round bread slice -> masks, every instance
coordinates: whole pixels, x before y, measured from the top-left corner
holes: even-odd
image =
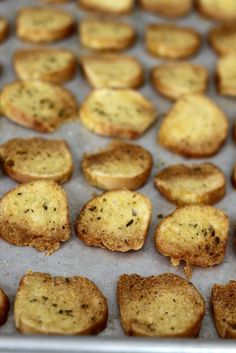
[[[8,313],[10,306],[9,298],[8,297],[2,288],[0,288],[0,326],[1,326],[7,321]]]
[[[40,132],[52,132],[59,128],[62,124],[70,121],[78,117],[78,108],[77,103],[73,95],[67,90],[51,83],[36,81],[16,81],[7,85],[3,88],[0,99],[2,113],[16,123]]]
[[[192,265],[207,267],[219,264],[223,261],[225,253],[228,236],[229,226],[229,221],[228,216],[221,211],[208,205],[192,205],[179,208],[170,215],[164,218],[157,227],[155,234],[155,246],[158,251],[165,256],[170,257],[171,261],[174,266],[178,266],[182,260],[186,262],[187,266]]]
[[[176,100],[187,94],[204,94],[207,88],[208,84],[208,72],[206,68],[200,65],[184,62],[180,62],[178,63],[170,63],[159,66],[153,69],[151,73],[151,80],[157,92],[170,99]]]
[[[172,202],[179,206],[195,204],[213,204],[221,200],[225,196],[226,182],[225,177],[222,171],[214,165],[210,163],[205,163],[203,164],[197,164],[189,165],[179,164],[170,166],[162,170],[156,175],[154,183],[159,192],[171,202]]]
[[[211,45],[216,52],[221,55],[229,54],[231,53],[235,53],[236,51],[236,25],[231,23],[232,24],[224,24],[214,28],[210,30],[209,34],[209,38]]]
[[[93,282],[86,278],[77,276],[71,277],[53,277],[48,273],[28,272],[21,280],[17,292],[14,307],[14,315],[16,328],[23,333],[37,333],[51,335],[85,335],[98,333],[106,327],[108,312],[107,301],[99,289]]]
[[[5,41],[8,35],[9,30],[9,26],[8,21],[6,18],[0,16],[0,43]]]
[[[125,252],[132,250],[140,250],[144,245],[147,235],[151,219],[152,207],[151,201],[143,194],[123,189],[118,190],[108,191],[90,200],[83,208],[77,218],[75,227],[77,236],[89,246],[95,246],[108,249],[112,251]]]
[[[83,9],[96,12],[103,13],[113,14],[116,15],[120,15],[128,13],[131,11],[134,5],[134,0],[121,0],[117,1],[103,0],[79,0],[78,2],[80,7]]]
[[[142,66],[138,60],[132,57],[128,56],[106,54],[98,56],[85,56],[80,59],[81,65],[87,79],[91,85],[95,88],[136,88],[142,85],[144,80],[144,71]]]
[[[223,285],[218,284],[214,284],[212,290],[211,301],[213,310],[213,314],[217,331],[220,337],[225,338],[236,338],[236,281],[231,281],[227,284]]]
[[[117,137],[131,139],[137,138],[141,135],[155,122],[157,114],[154,105],[146,98],[139,93],[135,91],[127,89],[113,89],[106,88],[93,91],[82,104],[80,110],[80,118],[82,123],[90,130],[98,134],[106,136]]]
[[[162,16],[173,18],[180,17],[186,15],[192,10],[192,6],[193,4],[192,0],[167,0],[169,1],[163,0],[139,0],[140,5],[143,9],[152,13],[154,12],[155,13]]]
[[[158,141],[163,147],[175,153],[189,157],[195,158],[206,157],[216,154],[226,140],[228,132],[228,120],[224,113],[210,99],[202,95],[186,95],[179,99],[168,112],[163,121],[159,131]]]
[[[23,183],[41,179],[48,179],[53,180],[59,183],[63,183],[70,179],[73,169],[73,162],[71,153],[68,144],[62,140],[48,140],[35,137],[37,138],[20,138],[12,139],[0,146],[0,158],[3,164],[3,169],[5,173],[18,182]]]
[[[65,49],[39,48],[32,49],[20,49],[14,54],[13,63],[15,71],[19,79],[24,80],[39,80],[46,81],[54,83],[62,83],[66,81],[70,80],[75,76],[77,65],[77,60],[74,54],[70,51]]]
[[[218,60],[216,69],[217,79],[217,86],[219,94],[227,96],[230,96],[235,97],[236,95],[236,52],[226,55],[223,56]]]
[[[65,11],[53,8],[37,7],[27,7],[21,9],[18,13],[17,18],[16,29],[17,27],[16,33],[18,37],[26,41],[37,43],[41,43],[52,42],[67,37],[73,33],[75,28],[75,20],[73,16],[69,13]]]
[[[136,274],[127,275],[125,274],[119,278],[117,292],[117,296],[121,319],[122,326],[126,334],[136,336],[165,337],[194,337],[198,336],[203,318],[205,313],[205,303],[203,298],[197,289],[188,281],[176,275],[170,273],[166,273],[158,276],[142,277]]]
[[[199,49],[201,45],[201,40],[200,36],[196,31],[191,28],[187,27],[181,27],[176,25],[168,24],[152,24],[147,27],[145,36],[146,46],[149,53],[154,56],[171,59],[180,59],[189,57],[195,54]]]
[[[31,246],[36,248],[37,250],[46,252],[49,255],[59,248],[61,242],[65,242],[69,239],[71,230],[70,229],[68,204],[66,195],[64,191],[56,182],[47,180],[39,180],[23,184],[11,190],[2,197],[0,201],[0,237],[12,244],[19,246]]]
[[[117,51],[125,49],[133,45],[136,38],[135,30],[130,26],[124,23],[101,19],[85,19],[80,22],[79,28],[79,32],[81,44],[85,47],[89,49],[96,50],[112,50]]]
[[[197,7],[199,11],[203,16],[213,20],[227,22],[236,20],[236,4],[235,0],[230,0],[224,1],[226,0],[198,0],[197,3]]]
[[[146,183],[151,171],[153,163],[152,156],[146,149],[138,145],[123,143],[118,141],[114,141],[104,149],[103,149],[91,154],[84,154],[82,161],[82,170],[85,177],[89,183],[97,187],[108,190],[123,188],[132,189],[137,189]]]

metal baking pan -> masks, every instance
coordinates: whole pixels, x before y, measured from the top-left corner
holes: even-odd
[[[48,272],[54,275],[83,275],[94,281],[107,297],[109,305],[109,318],[107,328],[97,337],[54,337],[21,335],[15,331],[12,308],[7,322],[0,330],[0,352],[68,352],[111,353],[115,352],[144,353],[158,352],[162,353],[225,352],[236,352],[235,342],[219,340],[214,325],[209,305],[209,297],[213,283],[224,283],[236,277],[236,256],[233,243],[233,226],[236,216],[235,209],[236,193],[230,183],[230,177],[235,158],[235,149],[231,137],[228,137],[227,143],[215,157],[209,159],[223,170],[227,178],[227,193],[224,199],[216,206],[230,215],[231,229],[224,263],[210,269],[194,268],[192,281],[201,292],[207,302],[207,310],[198,340],[171,340],[132,338],[125,337],[121,328],[116,300],[116,284],[119,276],[124,273],[137,273],[144,276],[166,272],[171,272],[183,276],[183,267],[174,268],[166,258],[155,251],[153,239],[154,230],[159,220],[157,214],[168,215],[176,208],[164,199],[153,187],[153,178],[157,171],[165,165],[188,161],[164,150],[156,142],[156,135],[161,120],[161,116],[157,124],[136,141],[152,152],[154,159],[154,167],[148,183],[140,191],[149,196],[153,203],[153,214],[152,223],[146,243],[143,249],[137,252],[123,253],[113,253],[103,249],[87,247],[74,235],[57,251],[50,258],[29,247],[22,248],[0,241],[0,284],[10,296],[12,305],[20,277],[28,270]],[[88,131],[78,121],[63,126],[58,132],[42,136],[49,138],[63,138],[68,142],[72,150],[75,166],[74,173],[70,181],[63,186],[68,194],[72,224],[83,205],[99,190],[89,185],[84,179],[80,170],[80,163],[83,153],[105,145],[109,142],[108,138],[98,136]],[[146,84],[139,90],[154,102],[160,115],[168,110],[171,105],[169,101],[157,95],[151,86],[148,79],[150,69],[161,62],[147,53],[144,47],[144,29],[147,24],[153,22],[166,22],[161,18],[136,9],[131,16],[122,16],[121,20],[134,26],[138,34],[137,44],[126,53],[138,57],[146,69]],[[198,55],[191,59],[192,62],[203,64],[209,70],[211,81],[207,94],[224,110],[232,124],[236,114],[236,101],[218,96],[215,89],[214,78],[215,55],[207,44],[206,33],[214,24],[202,18],[196,12],[175,22],[197,29],[203,35],[203,45]],[[25,6],[42,5],[39,0],[2,0],[0,4],[0,14],[7,17],[11,23],[11,33],[9,39],[0,46],[0,61],[3,66],[0,82],[1,87],[15,79],[11,61],[12,55],[17,48],[32,46],[15,38],[15,16],[18,9]],[[0,144],[13,137],[40,136],[40,134],[15,124],[2,117],[0,121]],[[75,95],[80,104],[91,89],[78,70],[76,78],[66,85]],[[74,36],[51,46],[71,48],[78,56],[88,52],[79,46],[78,36]],[[15,182],[0,172],[0,196],[15,186]],[[78,20],[87,14],[77,8],[74,0],[68,4],[53,6],[66,9],[75,15]]]

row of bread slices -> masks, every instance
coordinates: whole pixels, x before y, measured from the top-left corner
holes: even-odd
[[[87,278],[77,276],[71,277],[53,277],[47,273],[29,272],[21,278],[14,303],[14,313],[16,329],[24,333],[56,334],[67,335],[74,335],[97,334],[107,326],[108,312],[107,300],[97,286]],[[166,273],[158,276],[142,277],[136,274],[125,274],[119,277],[117,288],[117,298],[122,326],[126,335],[162,337],[197,337],[201,327],[201,323],[205,313],[205,301],[195,286],[186,280],[174,274]],[[231,281],[225,285],[215,284],[212,289],[211,301],[216,328],[220,336],[224,338],[236,338],[236,327],[236,281]],[[9,300],[4,291],[0,288],[0,325],[6,323],[9,307]]]

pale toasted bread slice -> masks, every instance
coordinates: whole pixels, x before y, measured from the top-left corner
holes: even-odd
[[[217,86],[219,94],[227,96],[230,96],[235,97],[236,95],[236,52],[226,55],[223,56],[218,60],[216,69],[217,79]]]
[[[184,62],[180,62],[178,63],[170,63],[164,64],[153,69],[151,73],[151,80],[157,92],[170,99],[175,100],[180,98],[184,95],[189,94],[204,94],[207,88],[208,84],[208,72],[206,68],[200,65]]]
[[[90,130],[98,134],[106,136],[134,139],[139,137],[141,135],[155,122],[157,113],[153,103],[139,93],[135,91],[127,89],[113,89],[105,88],[93,91],[82,104],[80,110],[80,118],[82,123]]]
[[[181,27],[176,25],[168,24],[152,24],[147,27],[145,36],[146,46],[148,51],[151,55],[160,57],[164,58],[175,59],[187,58],[195,54],[199,49],[201,45],[201,39],[199,34],[194,29],[187,27]]]
[[[8,297],[2,288],[0,288],[0,326],[4,324],[7,321],[8,313],[10,305],[9,299]]]
[[[15,71],[19,79],[24,80],[37,80],[48,81],[54,83],[62,83],[66,81],[70,80],[75,76],[77,65],[77,60],[74,54],[70,51],[65,49],[43,48],[36,48],[32,49],[20,49],[14,54],[13,63]]]
[[[178,266],[182,260],[186,262],[187,266],[192,265],[207,267],[219,264],[223,261],[225,253],[228,236],[229,224],[228,216],[221,211],[208,205],[192,205],[179,208],[170,215],[164,218],[157,227],[155,234],[155,244],[158,251],[165,256],[170,257],[171,261],[174,266]]]
[[[89,246],[95,246],[109,249],[113,251],[126,252],[132,250],[140,250],[144,245],[147,235],[151,219],[152,207],[151,201],[145,196],[143,194],[123,189],[106,192],[93,198],[84,206],[76,220],[76,232],[79,238],[85,242]]]
[[[8,20],[3,17],[0,16],[0,43],[6,40],[7,36],[8,36],[9,28]]]
[[[236,338],[236,281],[231,281],[227,284],[223,285],[218,284],[214,284],[212,289],[211,300],[213,310],[213,314],[217,331],[219,335],[223,338]]]
[[[16,29],[16,33],[18,37],[26,41],[37,43],[41,43],[52,42],[67,37],[73,33],[75,28],[75,20],[73,16],[69,13],[65,11],[54,8],[36,7],[27,7],[21,9],[18,13],[17,18]]]
[[[205,303],[203,298],[197,289],[188,281],[176,275],[170,273],[166,273],[158,276],[142,277],[136,274],[127,275],[123,275],[119,278],[117,291],[117,295],[120,312],[122,327],[127,335],[140,336],[167,337],[193,337],[198,336],[205,311]]]
[[[108,308],[106,299],[98,288],[93,282],[86,278],[77,276],[71,277],[53,277],[48,273],[29,272],[23,276],[20,282],[16,296],[14,307],[15,324],[17,329],[24,333],[36,333],[53,335],[79,335],[96,334],[103,330],[106,326],[108,314]]]
[[[182,1],[176,0],[139,0],[140,5],[143,9],[152,13],[155,13],[162,16],[173,18],[180,17],[188,14],[192,9],[192,0],[180,0]]]
[[[232,24],[224,24],[214,28],[209,31],[209,39],[211,44],[213,48],[218,54],[223,55],[232,53],[236,53],[236,25],[231,23]]]
[[[117,51],[125,49],[133,45],[135,40],[136,36],[134,29],[130,26],[126,24],[119,22],[112,21],[105,19],[85,19],[80,22],[79,29],[80,40],[82,45],[87,48],[94,50],[110,50]]]
[[[146,183],[151,171],[153,163],[152,155],[144,148],[138,145],[129,144],[118,141],[114,141],[104,149],[103,149],[91,154],[84,154],[82,161],[82,170],[85,177],[89,183],[100,188],[108,190],[123,188],[132,189],[137,189]]]
[[[51,83],[36,81],[17,81],[7,85],[3,88],[0,99],[1,109],[4,115],[14,122],[40,132],[51,132],[59,128],[62,124],[72,120],[78,118],[78,108],[77,103],[73,95],[67,90]]]
[[[137,59],[129,56],[113,55],[109,54],[105,55],[106,54],[98,56],[83,56],[80,60],[83,70],[87,79],[91,85],[95,88],[136,88],[142,85],[144,80],[144,71],[142,66]]]
[[[105,0],[79,0],[78,2],[80,7],[83,9],[96,12],[103,13],[113,14],[116,15],[120,15],[128,13],[132,10],[134,4],[134,0],[121,0],[117,1]]]
[[[0,146],[0,159],[3,164],[3,169],[5,173],[18,182],[23,183],[41,179],[49,179],[54,180],[59,183],[65,183],[70,177],[73,170],[73,162],[71,153],[68,144],[62,140],[48,140],[36,137],[34,138],[20,138],[12,139]]]
[[[165,117],[160,128],[158,139],[160,144],[164,147],[175,153],[183,155],[187,157],[197,158],[210,156],[216,154],[226,140],[228,132],[228,121],[223,111],[212,101],[208,98],[202,95],[186,95],[179,99],[170,110]]]
[[[0,201],[0,237],[12,244],[19,246],[34,246],[37,250],[46,252],[49,255],[59,248],[61,242],[68,240],[70,236],[70,230],[69,215],[67,199],[65,192],[56,182],[47,180],[39,180],[21,185],[11,190],[2,197]]]
[[[236,4],[235,0],[230,0],[224,1],[226,0],[198,0],[197,2],[197,6],[200,13],[204,16],[213,20],[224,21],[222,22],[234,21],[236,18]]]
[[[221,200],[225,196],[226,182],[225,177],[222,171],[214,165],[210,163],[205,163],[203,164],[197,164],[189,165],[179,164],[170,166],[165,168],[156,175],[154,183],[159,192],[171,202],[172,202],[179,206],[195,204],[213,204]]]

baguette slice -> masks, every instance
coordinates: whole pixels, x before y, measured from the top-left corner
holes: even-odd
[[[170,166],[164,169],[157,174],[154,182],[156,187],[162,195],[172,202],[179,206],[195,204],[213,204],[221,200],[225,196],[226,182],[225,177],[221,170],[211,163],[206,163],[202,164],[197,164],[189,165],[179,164]]]
[[[130,26],[126,24],[102,19],[85,19],[80,22],[79,28],[79,32],[81,44],[85,47],[89,49],[102,51],[103,50],[108,50],[117,51],[125,49],[133,45],[135,40],[136,36],[134,29]]]
[[[220,337],[225,338],[236,338],[236,281],[231,281],[227,284],[223,285],[218,284],[214,284],[212,290],[211,301],[213,309],[213,314],[217,330]]]
[[[73,169],[73,162],[71,153],[68,144],[62,140],[48,140],[40,138],[17,138],[11,140],[0,146],[0,158],[3,164],[3,169],[5,173],[18,182],[24,183],[40,179],[50,179],[60,183],[66,182],[71,176]]]
[[[53,8],[37,7],[25,7],[20,10],[17,15],[16,32],[17,36],[22,39],[34,43],[47,43],[55,41],[67,37],[73,33],[75,28],[75,20],[73,16],[69,13],[65,11]]]
[[[164,64],[153,69],[151,75],[151,80],[157,92],[170,99],[176,100],[187,94],[204,94],[207,88],[208,84],[208,72],[206,68],[200,65],[184,62],[169,63]]]
[[[228,1],[222,0],[198,0],[197,2],[197,6],[200,13],[204,16],[210,19],[225,22],[233,21],[236,20],[236,4],[235,0],[226,0]]]
[[[144,80],[144,72],[143,68],[137,59],[127,56],[116,55],[106,54],[107,55],[93,56],[85,56],[80,59],[83,70],[87,79],[93,88],[98,88],[136,88],[142,85]]]
[[[163,121],[159,131],[158,141],[162,146],[175,153],[194,158],[207,157],[216,154],[226,140],[228,132],[228,120],[224,113],[210,99],[202,95],[187,95],[178,100],[167,114]]]
[[[13,59],[13,63],[15,71],[19,79],[24,80],[37,80],[48,81],[54,83],[62,83],[66,81],[70,80],[75,76],[77,65],[77,60],[74,54],[70,51],[65,49],[39,48],[33,49],[21,49],[16,52]]]
[[[198,336],[205,311],[205,303],[203,298],[197,289],[188,281],[176,275],[170,273],[166,273],[158,276],[142,277],[136,274],[126,275],[122,275],[119,280],[117,294],[122,326],[127,335],[142,336],[165,337],[194,337]]]
[[[236,52],[221,57],[218,61],[217,64],[216,72],[217,76],[217,86],[219,94],[227,96],[230,96],[235,97],[236,95]]]
[[[70,230],[69,215],[67,199],[65,192],[56,182],[52,181],[39,180],[33,182],[27,183],[19,186],[11,190],[2,197],[0,201],[0,237],[12,244],[19,246],[31,246],[36,248],[37,250],[42,251],[49,255],[59,248],[60,242],[64,242],[70,238]]]
[[[223,55],[227,54],[236,53],[236,25],[231,23],[232,24],[224,24],[214,28],[209,31],[209,40],[213,48],[218,54]]]
[[[83,9],[87,10],[101,13],[105,13],[119,15],[125,14],[130,12],[132,9],[134,5],[134,0],[121,0],[117,1],[105,0],[79,0],[79,6]]]
[[[108,312],[107,303],[106,299],[98,288],[93,282],[86,278],[77,276],[71,277],[53,277],[48,273],[29,272],[23,276],[20,282],[16,296],[14,307],[15,324],[17,329],[24,333],[35,333],[51,335],[80,335],[95,334],[100,332],[106,327]]]
[[[211,206],[203,205],[192,205],[179,208],[170,215],[164,218],[157,227],[155,234],[155,244],[158,251],[165,256],[169,256],[173,265],[178,266],[182,260],[186,262],[187,266],[192,265],[207,267],[221,263],[224,258],[228,236],[229,224],[228,216],[221,211]]]
[[[0,43],[4,42],[6,39],[8,35],[9,29],[9,27],[8,20],[3,17],[0,16]]]
[[[37,81],[17,81],[5,86],[2,91],[0,100],[2,113],[16,123],[40,132],[52,132],[59,128],[61,124],[62,124],[77,118],[78,110],[77,102],[72,94],[67,90],[59,86],[49,83]]]
[[[186,15],[192,10],[192,6],[193,4],[192,0],[180,0],[182,1],[176,0],[139,0],[140,5],[143,9],[152,13],[154,12],[155,13],[162,16],[173,18],[180,17]]]
[[[122,188],[133,189],[137,189],[146,183],[151,171],[153,163],[152,156],[146,149],[138,145],[129,144],[118,141],[114,141],[106,147],[106,148],[94,153],[84,155],[82,161],[82,170],[85,177],[89,183],[102,189],[109,190]]]
[[[139,93],[135,91],[127,89],[113,89],[106,88],[93,91],[82,104],[80,110],[80,118],[82,123],[90,130],[98,134],[106,136],[117,137],[131,139],[137,138],[141,135],[155,122],[157,113],[153,104],[146,98]]]
[[[8,297],[2,288],[0,288],[0,326],[1,326],[7,321],[8,313],[10,306],[9,298]]]
[[[140,250],[144,245],[147,235],[151,219],[152,207],[151,201],[145,196],[139,193],[123,189],[124,190],[115,190],[106,192],[92,199],[84,206],[76,220],[76,235],[89,246],[95,246],[108,249],[112,251],[126,252],[132,250]]]
[[[148,51],[151,55],[163,58],[172,59],[180,59],[189,57],[195,54],[199,49],[201,45],[201,40],[200,35],[196,31],[191,28],[187,27],[180,27],[176,25],[168,24],[152,24],[147,27],[145,36],[146,46]]]

